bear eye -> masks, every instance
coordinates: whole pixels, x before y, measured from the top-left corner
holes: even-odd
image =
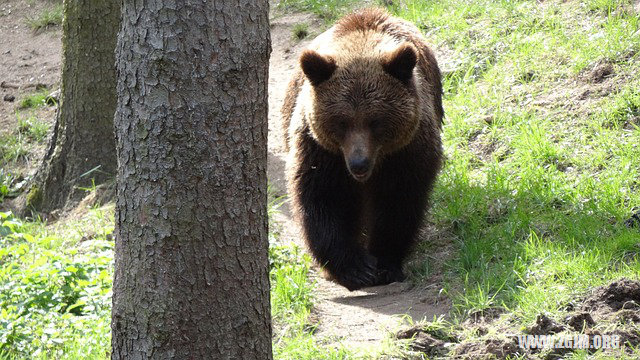
[[[344,119],[339,119],[337,122],[338,128],[342,131],[346,131],[348,125],[346,120]]]
[[[376,130],[380,129],[381,125],[382,125],[382,121],[379,119],[372,119],[369,123],[369,125],[372,130]]]

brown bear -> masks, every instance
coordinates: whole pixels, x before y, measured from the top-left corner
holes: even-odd
[[[300,56],[299,67],[290,83],[283,107],[283,123],[289,157],[287,163],[287,175],[294,213],[302,228],[306,242],[313,256],[335,281],[351,290],[404,280],[402,264],[414,244],[425,213],[429,194],[442,163],[441,126],[443,117],[441,76],[434,55],[415,26],[380,9],[363,9],[341,19],[331,28],[316,38]]]

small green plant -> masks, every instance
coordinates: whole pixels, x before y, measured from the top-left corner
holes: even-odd
[[[18,115],[18,132],[27,136],[28,138],[37,142],[41,142],[45,140],[47,134],[49,129],[49,125],[35,117],[36,116],[31,116],[27,118],[23,118]]]
[[[62,24],[63,16],[63,4],[55,4],[52,8],[48,8],[39,13],[37,16],[28,18],[26,20],[27,24],[32,30],[36,31],[45,30],[53,26],[58,26]]]
[[[77,189],[81,190],[87,193],[91,193],[96,191],[97,188],[95,182],[95,178],[91,178],[91,185],[87,186],[77,186]]]
[[[11,174],[7,173],[6,173],[4,169],[0,169],[0,204],[9,193],[9,187],[11,183],[12,179],[12,178]]]
[[[14,162],[27,157],[28,153],[28,148],[26,140],[26,137],[19,133],[17,134],[4,134],[0,135],[0,159],[3,164]]]
[[[305,38],[309,35],[309,27],[307,23],[297,23],[293,28],[293,35],[295,39],[300,40],[301,40]]]
[[[49,105],[56,105],[55,99],[50,96],[50,92],[47,88],[42,88],[37,92],[33,94],[25,96],[19,103],[19,108],[24,109],[42,107]]]

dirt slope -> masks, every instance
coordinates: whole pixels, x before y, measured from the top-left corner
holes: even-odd
[[[61,31],[58,27],[36,33],[27,26],[26,18],[34,17],[43,9],[52,4],[44,1],[3,0],[0,5],[0,132],[4,132],[14,128],[17,122],[15,114],[17,105],[22,96],[34,92],[37,88],[44,87],[50,89],[56,88],[59,84],[61,67]],[[44,110],[37,115],[53,119],[53,111]],[[15,96],[14,102],[4,101],[5,96]]]

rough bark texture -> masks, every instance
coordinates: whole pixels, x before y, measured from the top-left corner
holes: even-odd
[[[90,186],[93,178],[97,185],[116,175],[116,154],[113,127],[113,118],[116,105],[116,77],[114,53],[120,21],[120,3],[116,0],[64,0],[65,19],[63,25],[63,61],[61,102],[49,150],[27,198],[27,205],[41,211],[50,211],[64,206],[78,187]]]
[[[115,119],[118,159],[116,217],[116,245],[112,324],[112,359],[271,359],[266,192],[268,59],[270,51],[267,1],[143,0],[124,2],[122,26],[117,47],[118,105]]]

